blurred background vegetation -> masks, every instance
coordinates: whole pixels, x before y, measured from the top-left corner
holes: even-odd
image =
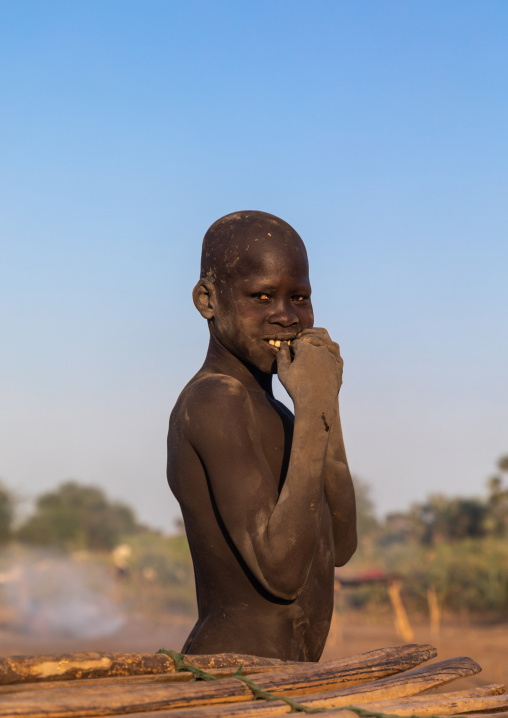
[[[356,478],[360,546],[353,560],[336,574],[341,580],[360,579],[355,590],[341,591],[339,611],[369,612],[371,620],[388,615],[391,609],[385,585],[368,579],[390,576],[400,576],[405,606],[413,619],[427,618],[429,589],[436,596],[443,615],[502,620],[508,616],[508,455],[500,458],[494,475],[486,481],[484,495],[479,497],[449,497],[443,494],[430,495],[425,502],[412,505],[407,511],[378,517],[367,484]],[[39,495],[30,514],[24,518],[19,517],[19,500],[5,484],[0,484],[0,607],[8,592],[8,586],[18,580],[13,570],[30,556],[43,556],[44,567],[62,558],[93,571],[94,582],[101,583],[97,576],[108,577],[104,583],[115,604],[144,615],[194,615],[196,610],[192,563],[182,522],[178,522],[170,536],[138,523],[134,509],[120,502],[110,500],[100,488],[67,481],[55,490]],[[26,570],[33,576],[39,564],[33,562]]]

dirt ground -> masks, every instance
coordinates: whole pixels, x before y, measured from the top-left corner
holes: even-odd
[[[114,634],[93,639],[66,635],[52,635],[42,632],[27,632],[11,627],[5,622],[0,622],[0,656],[41,654],[93,650],[106,651],[153,652],[162,647],[179,649],[192,625],[191,618],[175,616],[164,622],[150,623],[140,618],[133,618]],[[469,656],[479,663],[484,670],[479,675],[458,681],[446,690],[452,690],[493,683],[508,684],[508,623],[499,623],[495,625],[465,624],[457,621],[443,623],[438,636],[431,637],[428,623],[412,624],[414,639],[410,642],[434,644],[438,651],[438,660],[460,656]],[[322,660],[373,650],[377,648],[402,644],[406,642],[397,637],[393,623],[367,623],[356,614],[352,616],[343,615],[333,626]]]

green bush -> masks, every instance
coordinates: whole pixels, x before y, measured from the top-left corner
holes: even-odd
[[[62,484],[57,490],[43,494],[37,499],[35,513],[21,525],[15,536],[23,543],[39,546],[53,546],[70,550],[110,551],[124,536],[135,533],[139,529],[133,510],[125,504],[110,501],[101,489],[93,486],[83,486],[72,480]]]
[[[451,613],[459,613],[466,610],[476,613],[508,612],[508,543],[502,539],[484,538],[442,543],[430,549],[414,541],[403,544],[378,545],[374,551],[370,550],[367,555],[361,550],[343,573],[352,576],[374,566],[386,575],[397,574],[401,577],[404,603],[410,612],[426,615],[428,610],[427,589],[434,589],[443,609]],[[376,610],[389,605],[389,598],[385,587],[378,584],[366,584],[345,593],[348,607]]]
[[[0,545],[6,543],[10,540],[12,533],[12,525],[14,517],[14,501],[10,492],[0,483]]]

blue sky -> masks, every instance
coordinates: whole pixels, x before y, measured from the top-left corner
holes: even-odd
[[[342,347],[346,367],[341,399],[345,435],[352,471],[370,483],[380,512],[401,509],[433,492],[480,495],[497,458],[508,451],[508,169],[508,6],[504,1],[356,0],[273,2],[121,0],[75,2],[4,0],[0,5],[0,139],[0,336],[0,477],[22,497],[31,497],[71,477],[101,486],[112,496],[133,503],[143,521],[170,530],[178,509],[164,482],[167,417],[180,389],[201,364],[207,346],[207,328],[191,304],[190,293],[198,275],[201,236],[217,217],[237,209],[263,209],[291,222],[308,245],[317,325],[325,325]]]

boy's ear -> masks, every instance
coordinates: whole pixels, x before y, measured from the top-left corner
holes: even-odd
[[[212,282],[206,279],[201,278],[193,289],[193,300],[196,308],[205,319],[210,320],[214,315],[214,306],[215,288]]]

